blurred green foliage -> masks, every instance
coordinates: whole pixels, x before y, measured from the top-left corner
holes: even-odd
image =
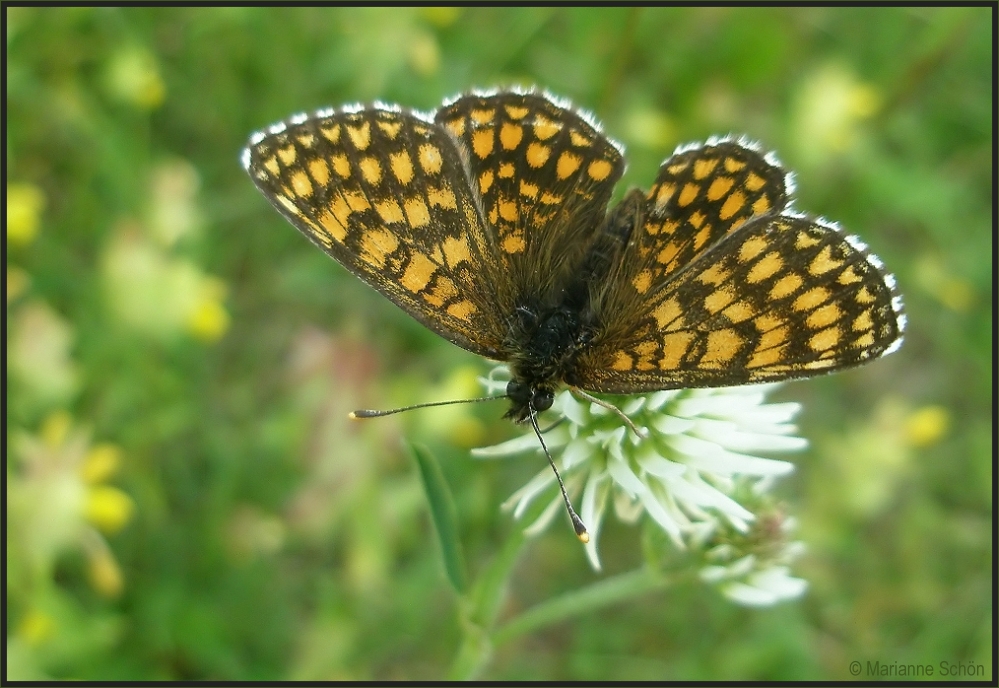
[[[699,585],[682,585],[540,630],[498,647],[483,679],[823,680],[851,678],[850,661],[931,664],[973,662],[992,679],[992,442],[993,54],[991,8],[405,9],[7,8],[7,624],[8,678],[119,680],[435,679],[444,675],[463,637],[417,470],[400,438],[431,446],[454,493],[462,543],[472,572],[482,571],[515,526],[497,506],[540,467],[537,461],[472,462],[467,451],[515,432],[499,419],[504,406],[440,409],[348,426],[346,411],[473,395],[486,364],[432,335],[312,247],[267,205],[238,164],[249,132],[301,110],[375,99],[431,111],[444,98],[474,86],[537,84],[590,109],[629,150],[628,185],[648,185],[674,145],[734,131],[762,141],[797,172],[799,209],[835,219],[864,238],[898,277],[910,321],[901,352],[859,370],[786,386],[780,396],[805,403],[801,432],[813,443],[784,492],[810,550],[795,572],[812,584],[804,600],[760,611],[736,607]],[[567,527],[559,527],[531,543],[517,565],[500,617],[598,579]],[[600,538],[606,574],[629,570],[641,561],[640,533],[611,521]]]

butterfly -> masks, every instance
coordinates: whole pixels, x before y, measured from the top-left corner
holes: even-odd
[[[632,189],[608,211],[614,188],[626,167],[622,147],[605,135],[594,118],[549,93],[501,90],[460,95],[429,115],[392,105],[350,106],[295,116],[252,135],[241,160],[256,187],[292,224],[329,255],[434,332],[466,350],[510,365],[508,418],[536,423],[535,415],[551,407],[555,392],[564,385],[596,402],[587,392],[623,394],[678,388],[727,386],[805,377],[856,366],[896,350],[901,343],[905,319],[894,279],[861,241],[828,222],[792,211],[790,177],[774,157],[744,139],[721,138],[679,148],[663,162],[649,191]]]

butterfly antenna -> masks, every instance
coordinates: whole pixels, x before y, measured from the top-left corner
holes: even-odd
[[[478,398],[422,403],[404,407],[387,410],[373,410],[361,409],[350,412],[347,416],[352,419],[364,419],[381,417],[412,410],[423,408],[467,403],[474,403],[508,398],[506,394],[501,396],[495,396]]]
[[[568,496],[562,479],[545,443],[536,418],[536,414],[533,404],[529,403],[529,416],[533,427],[540,442],[549,463],[556,476],[566,508],[571,520],[577,538],[584,544],[589,542],[589,535],[585,526],[582,520],[577,514],[573,508]]]

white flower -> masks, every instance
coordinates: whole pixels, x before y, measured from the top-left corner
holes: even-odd
[[[794,520],[783,516],[779,511],[763,510],[748,533],[721,534],[716,538],[729,541],[714,546],[704,553],[709,564],[700,570],[701,579],[716,586],[729,599],[745,606],[767,606],[801,596],[807,588],[807,581],[789,575],[789,565],[805,550],[802,543],[787,540],[795,528]]]
[[[768,604],[802,594],[805,582],[788,576],[786,566],[798,550],[786,540],[792,521],[781,518],[782,528],[760,529],[759,517],[774,510],[767,493],[777,477],[792,473],[794,464],[754,454],[801,450],[807,445],[790,422],[801,407],[795,403],[763,403],[775,384],[709,389],[671,390],[620,398],[619,407],[648,437],[638,437],[616,413],[602,406],[577,399],[568,390],[557,395],[549,416],[561,420],[544,435],[572,499],[579,499],[579,514],[590,533],[586,551],[593,568],[600,569],[597,547],[598,534],[609,502],[620,520],[634,523],[645,512],[678,548],[702,551],[708,564],[701,578],[718,584],[728,597],[743,604]],[[549,504],[524,532],[539,534],[563,508],[553,472],[547,466],[503,504],[519,519],[537,498]],[[477,457],[498,457],[542,449],[533,432],[495,446],[473,450]],[[501,366],[481,381],[492,394],[504,392],[510,374]]]

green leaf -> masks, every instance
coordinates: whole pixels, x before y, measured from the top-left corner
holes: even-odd
[[[468,571],[458,533],[457,514],[453,499],[438,462],[430,450],[421,445],[408,445],[419,466],[433,521],[441,546],[445,569],[451,583],[459,593],[465,593],[469,587]]]

